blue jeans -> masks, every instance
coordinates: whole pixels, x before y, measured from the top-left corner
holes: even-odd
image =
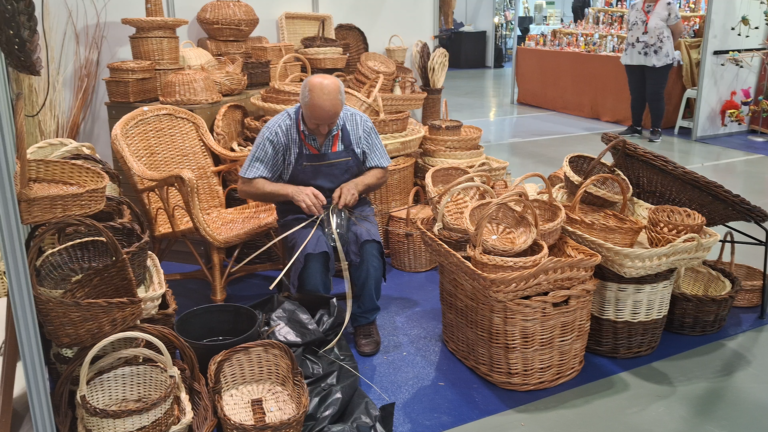
[[[378,303],[381,296],[382,277],[384,273],[384,261],[382,245],[376,241],[369,240],[362,243],[360,249],[361,254],[360,261],[355,265],[350,264],[349,268],[351,281],[353,288],[353,305],[351,317],[351,322],[353,327],[369,324],[375,320],[381,308]],[[307,254],[304,258],[304,265],[299,273],[298,282],[298,292],[330,295],[332,288],[332,275],[328,273],[330,256],[326,251],[321,253]]]

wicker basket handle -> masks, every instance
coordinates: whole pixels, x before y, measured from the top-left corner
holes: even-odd
[[[571,212],[575,215],[579,215],[579,206],[582,197],[587,190],[588,186],[597,181],[603,179],[611,180],[619,185],[622,195],[622,204],[619,213],[627,217],[628,201],[628,191],[626,187],[616,176],[608,174],[600,174],[592,177],[583,182],[572,202]]]
[[[486,173],[471,173],[463,176],[455,180],[443,189],[445,191],[439,194],[433,198],[436,198],[446,194],[456,187],[464,183],[471,182],[477,182],[476,178],[483,178],[486,185],[492,185],[492,179],[490,175]]]
[[[615,169],[615,165],[616,161],[623,153],[626,147],[626,140],[618,139],[609,144],[605,149],[603,149],[587,168],[583,176],[584,179],[588,178],[590,173],[596,168],[603,158],[611,149],[617,145],[621,145],[620,152],[619,154],[609,166],[611,169]]]
[[[317,37],[321,37],[320,38],[324,37],[325,33],[325,19],[321,19],[319,24],[318,26],[318,30]]]
[[[469,170],[473,171],[480,169],[486,165],[487,165],[488,168],[492,168],[493,166],[488,160],[484,160],[479,162]]]
[[[192,45],[193,48],[197,48],[196,44],[192,41],[191,40],[187,40],[183,42],[182,42],[180,46],[180,48],[182,48],[183,50],[184,45],[188,43]]]
[[[115,196],[109,199],[114,200],[128,208],[133,220],[137,223],[143,235],[149,231],[149,225],[147,220],[145,216],[131,201],[124,197],[120,196]]]
[[[417,192],[419,193],[420,197],[419,203],[423,203],[425,198],[425,194],[424,190],[420,187],[416,185],[411,191],[409,195],[408,204],[406,210],[406,229],[410,228],[410,217],[411,209],[413,206],[413,201]]]
[[[311,75],[311,67],[307,59],[303,56],[299,54],[288,54],[283,57],[278,64],[276,71],[276,76],[279,83],[280,73],[287,58],[288,59],[292,59],[296,58],[304,64],[307,70],[307,75]]]
[[[444,213],[446,204],[448,203],[455,194],[464,189],[472,187],[480,188],[489,193],[489,194],[493,199],[497,199],[495,192],[488,186],[484,184],[475,182],[461,184],[450,190],[446,194],[446,198],[441,201],[440,206],[438,211],[437,220],[433,231],[437,235],[439,231],[442,227],[442,220]]]
[[[16,94],[14,105],[14,118],[16,137],[16,156],[19,166],[19,188],[21,192],[28,188],[28,162],[26,144],[26,136],[24,116],[23,112],[25,107],[22,93],[20,92]]]
[[[379,113],[379,118],[380,120],[384,120],[385,116],[385,112],[383,107],[383,103],[381,97],[377,93],[376,97]]]
[[[399,35],[396,34],[391,36],[388,42],[388,46],[393,46],[392,43],[392,39],[396,37],[399,39],[400,39],[401,45],[401,46],[405,47],[404,41],[400,35]]]
[[[442,106],[442,119],[447,121],[449,118],[448,106],[447,99],[443,99]]]
[[[732,274],[735,264],[735,240],[733,232],[729,230],[723,235],[721,248],[716,262],[718,266],[722,266],[723,262],[722,260],[727,241],[726,240],[730,237],[730,244],[731,248],[730,255],[730,263],[728,269]]]
[[[369,81],[363,88],[360,93],[371,102],[375,99],[373,98],[378,95],[384,79],[384,75],[379,75],[379,77],[375,88],[371,94],[367,96],[367,92],[370,86],[372,86],[374,81]]]
[[[524,180],[531,178],[536,177],[543,180],[547,193],[549,197],[548,200],[553,203],[556,202],[553,195],[553,189],[550,182],[548,180],[543,174],[539,173],[528,173],[516,179],[510,187],[510,189],[514,189],[517,186],[522,184]]]
[[[94,356],[106,345],[117,340],[130,338],[137,339],[141,339],[150,342],[160,349],[163,357],[157,361],[163,365],[171,376],[176,374],[170,354],[163,343],[155,337],[143,333],[135,332],[122,332],[109,337],[96,344],[89,352],[84,361],[81,369],[79,386],[77,391],[78,399],[86,393],[87,385],[87,380],[90,374],[89,373],[90,364]],[[107,360],[114,361],[118,354],[124,354],[124,351],[134,351],[132,350],[122,350],[107,356],[96,365],[105,364]],[[150,352],[149,350],[144,350]]]
[[[521,197],[516,197],[504,200],[500,199],[490,204],[489,208],[484,211],[475,227],[474,236],[469,236],[477,253],[482,253],[482,242],[484,231],[488,222],[488,221],[496,209],[506,205],[511,207],[512,203],[521,202],[523,206],[523,211],[527,210],[533,215],[533,219],[537,233],[539,226],[539,219],[534,207],[532,205],[529,200]]]

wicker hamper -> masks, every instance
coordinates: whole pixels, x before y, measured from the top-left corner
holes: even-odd
[[[389,251],[388,234],[387,229],[389,218],[389,214],[392,210],[404,207],[409,204],[409,195],[414,183],[414,175],[415,159],[411,157],[400,157],[393,160],[388,169],[388,179],[386,184],[381,188],[369,195],[370,200],[375,209],[376,218],[385,251]]]

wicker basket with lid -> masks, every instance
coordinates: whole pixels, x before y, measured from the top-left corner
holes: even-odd
[[[248,4],[239,0],[217,0],[205,4],[197,14],[197,20],[201,27],[209,37],[220,40],[243,40],[247,39],[259,23],[259,19],[253,8]]]

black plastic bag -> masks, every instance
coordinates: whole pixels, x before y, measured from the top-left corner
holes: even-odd
[[[342,337],[333,348],[320,353],[340,332],[344,322],[344,314],[333,297],[317,295],[297,295],[294,301],[275,294],[249,306],[269,316],[267,323],[268,338],[284,343],[292,349],[303,372],[309,390],[310,404],[302,432],[392,432],[394,416],[394,403],[388,404],[379,409],[363,390],[359,387],[358,366],[346,340]]]

